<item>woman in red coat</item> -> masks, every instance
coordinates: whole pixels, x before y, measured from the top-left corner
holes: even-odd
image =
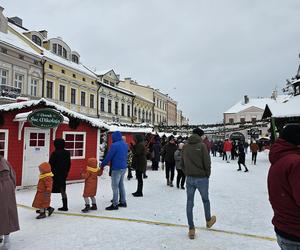
[[[85,179],[85,183],[83,196],[85,201],[85,208],[81,210],[82,212],[86,213],[90,210],[97,210],[96,200],[95,198],[97,191],[97,187],[98,177],[100,174],[100,170],[97,165],[98,163],[96,159],[97,158],[89,158],[87,162],[87,166],[85,171],[81,174],[83,179]],[[89,198],[90,198],[92,202],[92,206],[90,206],[89,202]]]
[[[51,171],[51,166],[48,162],[43,162],[43,163],[39,165],[39,172],[40,170],[39,181],[37,187],[37,191],[33,202],[32,207],[37,208],[38,208],[37,212],[40,213],[36,218],[37,219],[41,219],[46,217],[46,208],[49,213],[48,216],[49,216],[53,213],[54,209],[54,208],[50,207],[51,198],[51,194],[53,183],[53,178],[52,180],[53,175]]]

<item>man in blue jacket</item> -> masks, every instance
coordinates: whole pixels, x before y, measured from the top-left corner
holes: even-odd
[[[124,183],[124,176],[126,172],[127,164],[128,150],[128,146],[122,138],[122,135],[120,131],[115,131],[112,135],[112,144],[107,154],[101,164],[100,175],[102,175],[104,167],[110,162],[111,164],[111,183],[113,194],[113,198],[111,206],[107,207],[106,206],[106,210],[116,210],[120,207],[127,207],[126,201],[126,197]],[[118,204],[119,191],[120,193],[120,203]]]

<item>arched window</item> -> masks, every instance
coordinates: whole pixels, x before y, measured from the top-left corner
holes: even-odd
[[[40,46],[42,45],[42,41],[41,40],[38,36],[34,35],[32,35],[32,41],[36,44]]]
[[[141,116],[141,109],[139,107],[138,113],[138,117],[140,120]]]
[[[137,108],[135,106],[134,111],[134,115],[137,116]]]
[[[78,56],[77,56],[73,54],[72,57],[72,61],[78,64],[79,63],[79,59]]]
[[[67,51],[64,47],[63,49],[63,57],[66,58],[67,58]]]

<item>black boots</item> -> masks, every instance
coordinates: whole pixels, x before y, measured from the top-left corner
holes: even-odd
[[[91,208],[89,204],[86,204],[84,209],[80,210],[84,213],[87,213]]]
[[[37,219],[41,219],[46,218],[46,213],[44,212],[40,212],[40,214],[35,218]]]
[[[109,207],[106,207],[106,210],[118,210],[118,205],[114,206],[112,203]]]
[[[68,211],[68,205],[67,198],[62,198],[63,207],[59,208],[58,207],[58,211]]]
[[[97,205],[96,204],[92,204],[91,208],[89,209],[93,210],[97,210]]]
[[[143,197],[143,194],[139,192],[136,192],[131,194],[135,197]]]

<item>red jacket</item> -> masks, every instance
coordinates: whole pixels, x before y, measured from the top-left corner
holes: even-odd
[[[223,151],[226,152],[231,152],[232,148],[232,142],[228,140],[229,141],[225,141],[223,145]]]
[[[277,229],[289,235],[300,238],[300,148],[294,145],[289,143],[282,139],[278,139],[271,148],[269,155],[269,159],[271,163],[268,176],[268,183],[269,199],[274,211],[274,216],[272,222]]]

